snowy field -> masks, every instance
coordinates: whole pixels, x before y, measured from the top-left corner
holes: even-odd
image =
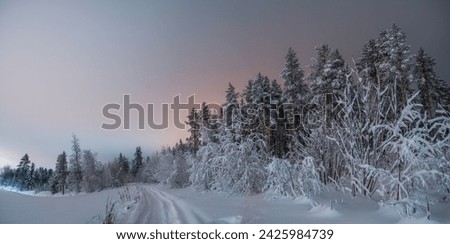
[[[99,223],[101,218],[105,215],[105,206],[108,199],[112,202],[116,202],[116,223],[263,223],[271,223],[275,224],[292,223],[450,223],[450,209],[448,203],[436,203],[431,206],[432,215],[429,221],[421,210],[413,217],[402,217],[397,208],[390,206],[383,206],[372,200],[360,197],[354,198],[333,190],[326,190],[320,195],[311,200],[307,199],[285,200],[265,200],[264,195],[240,196],[227,196],[217,193],[208,193],[197,192],[191,188],[177,189],[170,189],[164,186],[144,185],[131,185],[127,187],[86,194],[70,195],[58,195],[52,196],[47,193],[15,192],[10,189],[0,189],[0,223],[4,224],[11,223]]]

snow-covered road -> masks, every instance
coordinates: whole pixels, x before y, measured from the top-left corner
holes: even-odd
[[[157,189],[151,186],[144,186],[138,185],[136,187],[136,191],[139,195],[136,205],[130,212],[129,214],[125,214],[119,221],[121,223],[156,224],[163,224],[206,223],[210,222],[209,218],[197,208],[172,195]]]

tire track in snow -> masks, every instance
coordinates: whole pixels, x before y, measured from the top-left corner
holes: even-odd
[[[209,218],[198,210],[180,199],[167,193],[161,191],[150,186],[136,186],[137,190],[141,195],[136,207],[124,221],[126,223],[130,223],[165,224],[201,223],[209,222]]]
[[[210,218],[208,218],[205,214],[195,207],[192,206],[188,204],[184,201],[172,195],[165,192],[156,190],[153,187],[152,190],[159,194],[162,198],[164,198],[168,200],[172,203],[175,210],[178,214],[180,223],[192,223],[190,224],[199,223],[207,223],[211,222]]]

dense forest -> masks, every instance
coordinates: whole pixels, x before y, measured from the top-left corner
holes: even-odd
[[[191,111],[186,122],[189,128],[189,137],[172,146],[145,157],[139,146],[131,159],[121,154],[110,163],[100,163],[91,150],[82,150],[78,139],[74,134],[70,156],[64,152],[57,156],[55,169],[37,168],[26,153],[15,168],[5,167],[1,172],[0,183],[17,187],[23,190],[48,190],[54,193],[99,191],[106,188],[122,186],[130,182],[163,183],[175,188],[192,186],[201,191],[217,191],[229,194],[243,194],[264,193],[267,198],[293,198],[301,196],[312,197],[328,186],[355,195],[363,195],[386,204],[400,204],[408,215],[420,207],[427,209],[432,201],[447,201],[450,191],[450,87],[435,73],[435,61],[421,47],[415,55],[406,41],[406,34],[394,23],[390,28],[379,33],[378,37],[365,43],[360,57],[347,63],[338,50],[325,45],[316,46],[316,55],[305,74],[296,52],[292,48],[288,50],[280,76],[282,84],[260,73],[246,85],[244,91],[238,92],[231,83],[225,93],[225,101],[219,112],[211,109],[203,102],[201,109]]]

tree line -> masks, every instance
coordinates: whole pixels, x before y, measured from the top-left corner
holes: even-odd
[[[406,40],[406,33],[394,23],[390,28],[379,33],[378,37],[367,42],[363,47],[361,57],[347,64],[339,51],[324,44],[316,47],[316,55],[310,65],[308,74],[302,69],[295,50],[290,48],[285,58],[285,65],[281,72],[282,86],[275,80],[271,80],[265,75],[257,74],[255,79],[250,80],[241,93],[237,92],[231,83],[226,91],[225,103],[220,111],[210,111],[205,103],[199,111],[193,110],[187,120],[190,127],[190,136],[186,141],[191,152],[185,157],[192,170],[189,183],[202,190],[224,191],[230,193],[264,193],[269,197],[287,197],[308,196],[319,193],[325,185],[332,185],[355,196],[359,194],[371,197],[381,202],[402,205],[407,213],[413,213],[417,207],[429,207],[431,198],[447,199],[450,192],[450,114],[450,88],[436,73],[434,59],[421,47],[414,56]]]
[[[49,169],[42,167],[35,169],[35,164],[30,161],[30,157],[26,153],[22,158],[16,168],[5,166],[0,175],[0,183],[4,185],[8,185],[16,187],[21,190],[50,191],[53,193],[60,193],[64,194],[68,191],[77,193],[82,192],[90,192],[99,191],[108,188],[122,186],[132,181],[137,181],[148,182],[141,175],[141,170],[144,164],[141,148],[137,146],[134,157],[131,161],[121,154],[110,163],[104,164],[97,160],[97,155],[90,150],[81,150],[79,140],[77,136],[73,135],[71,143],[72,143],[72,148],[70,156],[64,151],[57,156],[55,167],[54,169]],[[150,160],[148,156],[147,162]]]

